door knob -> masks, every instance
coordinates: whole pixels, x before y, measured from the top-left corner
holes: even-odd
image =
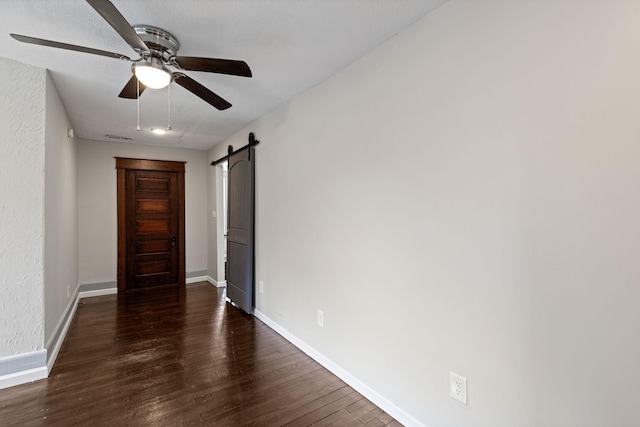
[[[176,237],[172,237],[171,242],[172,242],[172,246],[176,246],[176,241],[177,243]]]

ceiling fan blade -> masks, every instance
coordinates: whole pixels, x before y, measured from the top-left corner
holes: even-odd
[[[149,51],[149,49],[144,42],[135,31],[128,22],[117,9],[109,0],[86,0],[117,32],[134,50]]]
[[[63,49],[104,56],[119,59],[130,61],[130,57],[116,53],[96,49],[75,45],[42,39],[21,35],[11,33],[10,36],[16,40],[21,42],[38,45]]]
[[[222,59],[180,56],[174,58],[176,63],[183,69],[191,71],[200,71],[217,73],[248,77],[252,77],[252,73],[248,65],[243,61]]]
[[[199,83],[182,73],[173,73],[174,80],[175,82],[207,102],[219,110],[226,110],[233,105],[208,89]]]
[[[122,90],[119,95],[120,98],[136,99],[143,93],[146,88],[146,86],[140,82],[139,87],[139,94],[137,94],[138,86],[138,81],[137,76],[133,75]]]

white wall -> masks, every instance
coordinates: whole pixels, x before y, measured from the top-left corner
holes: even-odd
[[[244,146],[249,130],[262,142],[257,150],[257,269],[266,291],[257,295],[257,309],[379,393],[422,424],[433,426],[637,426],[640,395],[640,309],[640,261],[640,3],[634,0],[480,1],[452,0],[409,29],[317,87],[256,122],[209,152],[211,158],[227,145]],[[450,369],[468,377],[469,404],[465,407],[448,397],[448,376]],[[315,326],[317,308],[325,311],[325,328]]]
[[[0,134],[0,232],[0,357],[17,355],[43,349],[44,304],[43,299],[44,193],[45,141],[45,70],[0,58],[0,126],[3,130]]]
[[[209,167],[206,152],[188,149],[139,145],[132,143],[124,143],[84,140],[79,140],[77,149],[78,169],[78,198],[79,210],[78,214],[79,240],[79,280],[81,284],[117,282],[117,193],[115,161],[114,157],[142,158],[159,160],[186,161],[185,192],[186,271],[188,278],[190,272],[207,270],[207,171]]]
[[[45,303],[45,342],[47,346],[62,321],[70,303],[75,300],[75,295],[78,285],[77,189],[76,184],[75,140],[68,137],[68,129],[72,127],[54,84],[48,72],[46,81],[45,174],[45,256],[44,281]]]

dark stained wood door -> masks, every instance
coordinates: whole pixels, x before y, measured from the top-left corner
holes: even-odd
[[[177,242],[178,231],[177,186],[177,172],[148,171],[140,170],[127,170],[127,216],[128,220],[127,235],[127,289],[178,283]]]
[[[117,158],[118,178],[118,291],[185,283],[184,258],[184,162],[168,162]]]
[[[251,147],[229,156],[228,175],[228,219],[227,242],[227,297],[246,313],[252,313],[254,304],[254,168],[255,150]]]

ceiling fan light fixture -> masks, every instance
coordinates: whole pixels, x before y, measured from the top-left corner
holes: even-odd
[[[165,128],[150,128],[151,132],[157,135],[165,135],[169,130]]]
[[[171,82],[172,74],[165,68],[160,59],[153,57],[149,57],[148,59],[133,64],[132,68],[137,79],[145,86],[152,89],[160,89],[166,87]]]

